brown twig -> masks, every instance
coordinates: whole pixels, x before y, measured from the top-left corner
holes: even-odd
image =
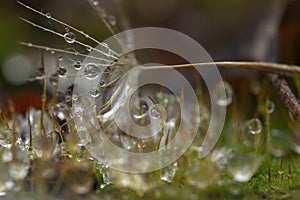
[[[269,77],[271,81],[274,86],[278,91],[278,93],[286,107],[288,108],[291,113],[300,124],[300,103],[290,88],[287,82],[284,78],[280,77],[277,75],[273,74],[269,74]]]

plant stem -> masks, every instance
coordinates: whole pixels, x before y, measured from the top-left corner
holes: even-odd
[[[286,80],[285,79],[273,74],[269,74],[269,77],[271,81],[274,86],[278,91],[278,93],[286,107],[288,108],[291,113],[300,124],[300,105],[299,101],[294,94],[290,88]]]
[[[274,63],[262,62],[233,62],[226,61],[222,62],[217,62],[197,63],[193,63],[173,65],[159,66],[147,66],[142,68],[147,69],[163,69],[164,67],[179,68],[184,68],[203,67],[213,67],[213,66],[225,68],[241,68],[255,70],[283,75],[290,76],[300,75],[300,67],[295,65],[290,65]]]

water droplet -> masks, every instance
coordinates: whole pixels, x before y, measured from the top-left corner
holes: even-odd
[[[52,86],[57,86],[58,82],[58,76],[57,72],[53,73],[52,73],[49,78],[49,81]]]
[[[90,45],[86,45],[88,46],[85,46],[87,51],[90,52],[91,52],[92,48]]]
[[[256,118],[255,118],[253,119],[252,119],[249,121],[247,126],[249,133],[254,134],[254,135],[257,134],[261,133],[262,129],[262,124],[260,120]]]
[[[2,154],[2,161],[4,162],[8,162],[12,161],[13,156],[11,151],[8,149],[6,149]]]
[[[84,74],[87,79],[92,80],[97,79],[95,78],[99,77],[100,72],[100,68],[96,65],[94,63],[90,63],[86,65],[84,69]]]
[[[72,32],[68,32],[64,34],[64,38],[67,43],[71,44],[75,42],[76,40],[76,35]]]
[[[9,191],[10,191],[14,188],[15,184],[14,181],[10,180],[7,180],[4,185],[5,185],[6,189]]]
[[[11,145],[11,140],[12,134],[14,134],[12,129],[7,129],[1,130],[0,128],[0,147],[3,146],[1,147],[7,148],[11,148],[12,144]]]
[[[55,50],[50,50],[51,55],[52,54],[55,54]]]
[[[261,146],[263,141],[263,137],[260,133],[262,130],[262,125],[259,119],[254,118],[254,119],[249,120],[244,123],[243,140],[244,145],[248,147],[255,148]]]
[[[106,18],[107,17],[107,13],[106,12],[103,8],[99,7],[98,9],[100,12],[103,18]]]
[[[280,130],[276,129],[272,129],[270,135],[268,139],[268,148],[269,152],[270,152],[276,157],[280,157],[284,155],[285,155],[285,153],[289,151],[290,147],[290,145],[288,141],[287,135],[283,133]],[[293,133],[290,134],[293,135]]]
[[[100,92],[98,88],[93,88],[90,90],[90,94],[92,98],[95,98],[99,96],[100,94]]]
[[[102,88],[105,84],[105,81],[103,80],[102,79],[99,83],[99,84]]]
[[[50,159],[52,155],[53,151],[53,150],[55,147],[55,139],[51,138],[53,137],[47,136],[42,135],[40,136],[36,136],[34,139],[34,144],[35,154],[36,152],[38,157],[43,157],[43,159]]]
[[[24,179],[27,175],[29,170],[29,166],[28,163],[25,162],[21,160],[19,161],[15,161],[11,163],[9,169],[9,173],[12,178],[16,180],[20,180]]]
[[[111,67],[109,66],[107,67],[106,68],[104,72],[106,73],[109,73],[111,71]]]
[[[67,74],[67,71],[65,67],[59,67],[57,71],[58,76],[62,78],[65,78]]]
[[[152,118],[157,119],[161,118],[161,113],[159,112],[161,112],[158,106],[157,105],[153,105],[152,107],[151,105],[150,112],[151,113],[149,113]]]
[[[103,43],[102,42],[103,50],[102,48],[103,53],[105,56],[110,57],[112,54],[111,50],[108,45],[109,44]]]
[[[216,103],[220,106],[227,106],[231,104],[232,102],[233,90],[231,86],[226,82],[219,82],[214,89],[214,93],[213,94],[216,100]],[[225,90],[225,95],[224,92],[224,88]]]
[[[273,102],[269,100],[267,100],[266,103],[266,108],[268,113],[270,114],[274,112],[275,108],[275,106],[274,102]]]
[[[92,0],[93,5],[96,6],[100,3],[99,2],[98,0]]]
[[[71,95],[66,95],[65,97],[65,101],[68,102],[70,102],[72,99]]]
[[[58,61],[62,61],[63,60],[63,56],[61,55],[58,56]]]
[[[44,69],[42,68],[38,68],[36,71],[36,77],[35,75],[36,79],[43,79],[44,77]]]
[[[51,13],[46,13],[45,15],[49,20],[51,17]]]
[[[68,27],[65,27],[65,32],[69,32],[70,31]]]
[[[228,163],[228,159],[230,158],[232,153],[232,149],[231,148],[223,147],[222,148],[218,148],[214,149],[211,155],[211,161],[217,164],[218,168],[221,170],[225,168]]]
[[[77,184],[73,184],[72,191],[73,189],[73,192],[79,195],[84,195],[88,193],[91,189],[91,183],[89,182],[87,183]]]
[[[185,173],[186,181],[191,185],[196,187],[200,189],[205,189],[210,186],[217,185],[220,180],[220,172],[218,168],[214,163],[207,160],[202,160],[198,159],[194,159],[189,162],[191,162],[190,167],[187,168]]]
[[[173,180],[175,175],[178,168],[178,166],[177,162],[174,163],[162,169],[161,170],[161,180],[165,181],[169,183],[171,183]]]
[[[128,136],[127,135],[123,135],[119,137],[115,135],[114,134],[114,138],[111,139],[111,141],[116,142],[121,142],[122,148],[126,150],[132,150],[136,148],[136,146],[134,146],[132,139]]]
[[[73,101],[77,101],[79,98],[80,97],[76,94],[74,94],[73,93],[72,98]]]
[[[134,102],[134,103],[131,107],[130,112],[133,118],[136,119],[141,119],[148,115],[149,108],[147,102],[143,99],[138,100],[140,101]]]
[[[4,191],[0,191],[0,197],[2,197],[6,196],[7,193]]]
[[[87,131],[84,127],[83,129],[79,129],[77,132],[78,135],[80,139],[80,145],[84,145],[83,146],[88,144],[88,143],[92,141],[92,139],[88,131],[88,129]]]
[[[111,15],[110,15],[106,18],[108,18],[108,22],[113,26],[115,26],[117,21],[115,17]]]
[[[139,149],[143,149],[146,145],[146,142],[142,139],[140,139],[139,141],[138,139],[137,146]]]
[[[252,177],[259,167],[261,165],[262,157],[258,156],[253,153],[244,154],[246,153],[244,153],[240,154],[236,152],[235,153],[231,158],[228,163],[227,169],[229,173],[233,178],[235,181],[242,182],[247,182]]]
[[[75,61],[73,64],[74,69],[76,70],[80,70],[82,68],[81,61]]]

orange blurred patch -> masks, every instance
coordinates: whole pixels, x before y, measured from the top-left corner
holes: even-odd
[[[9,106],[11,105],[13,106],[15,111],[19,113],[25,114],[29,107],[34,107],[32,108],[40,109],[41,107],[41,99],[42,93],[37,91],[29,90],[22,90],[10,96],[8,100],[7,99],[3,105],[3,109],[7,112],[9,112]]]

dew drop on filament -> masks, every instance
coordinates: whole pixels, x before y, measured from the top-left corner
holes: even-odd
[[[95,6],[97,6],[99,3],[99,1],[97,0],[92,0],[92,4]]]
[[[88,52],[91,52],[92,48],[89,44],[88,46],[87,44],[86,49]]]
[[[50,75],[49,80],[50,84],[53,86],[57,86],[58,82],[58,74],[56,73],[54,73]]]
[[[59,77],[64,78],[66,77],[67,71],[65,67],[59,67],[57,71]]]
[[[51,14],[50,13],[46,13],[45,15],[49,20],[51,18]]]
[[[232,102],[233,90],[231,86],[226,82],[222,82],[218,83],[214,89],[214,90],[213,94],[216,100],[216,103],[220,106],[227,106],[231,104]],[[223,96],[224,91],[225,89],[225,93]]]
[[[102,88],[105,84],[105,81],[103,80],[102,81],[101,80],[99,84]]]
[[[84,73],[85,77],[89,80],[93,80],[97,78],[98,77],[99,77],[100,72],[100,68],[95,64],[93,63],[89,63],[91,64],[87,64],[84,69]]]
[[[92,98],[95,98],[99,96],[100,94],[100,92],[98,88],[94,88],[90,90],[90,94]]]
[[[81,63],[81,61],[75,61],[73,64],[74,69],[76,70],[80,70],[82,68]]]
[[[111,15],[109,15],[108,18],[108,22],[113,26],[115,26],[117,21],[115,17]]]
[[[38,79],[42,79],[44,76],[44,72],[43,68],[38,68],[36,71],[36,78]]]
[[[58,57],[58,61],[62,61],[63,60],[63,56],[61,55],[59,56]]]
[[[64,38],[67,43],[71,44],[75,42],[76,40],[76,35],[72,32],[68,32],[64,34]]]
[[[257,134],[261,133],[262,129],[262,124],[260,120],[256,118],[252,119],[248,122],[248,129],[249,133],[254,134],[254,135]]]
[[[269,100],[267,100],[266,103],[266,107],[268,114],[269,114],[273,113],[275,109],[275,105],[274,102],[273,102]]]

